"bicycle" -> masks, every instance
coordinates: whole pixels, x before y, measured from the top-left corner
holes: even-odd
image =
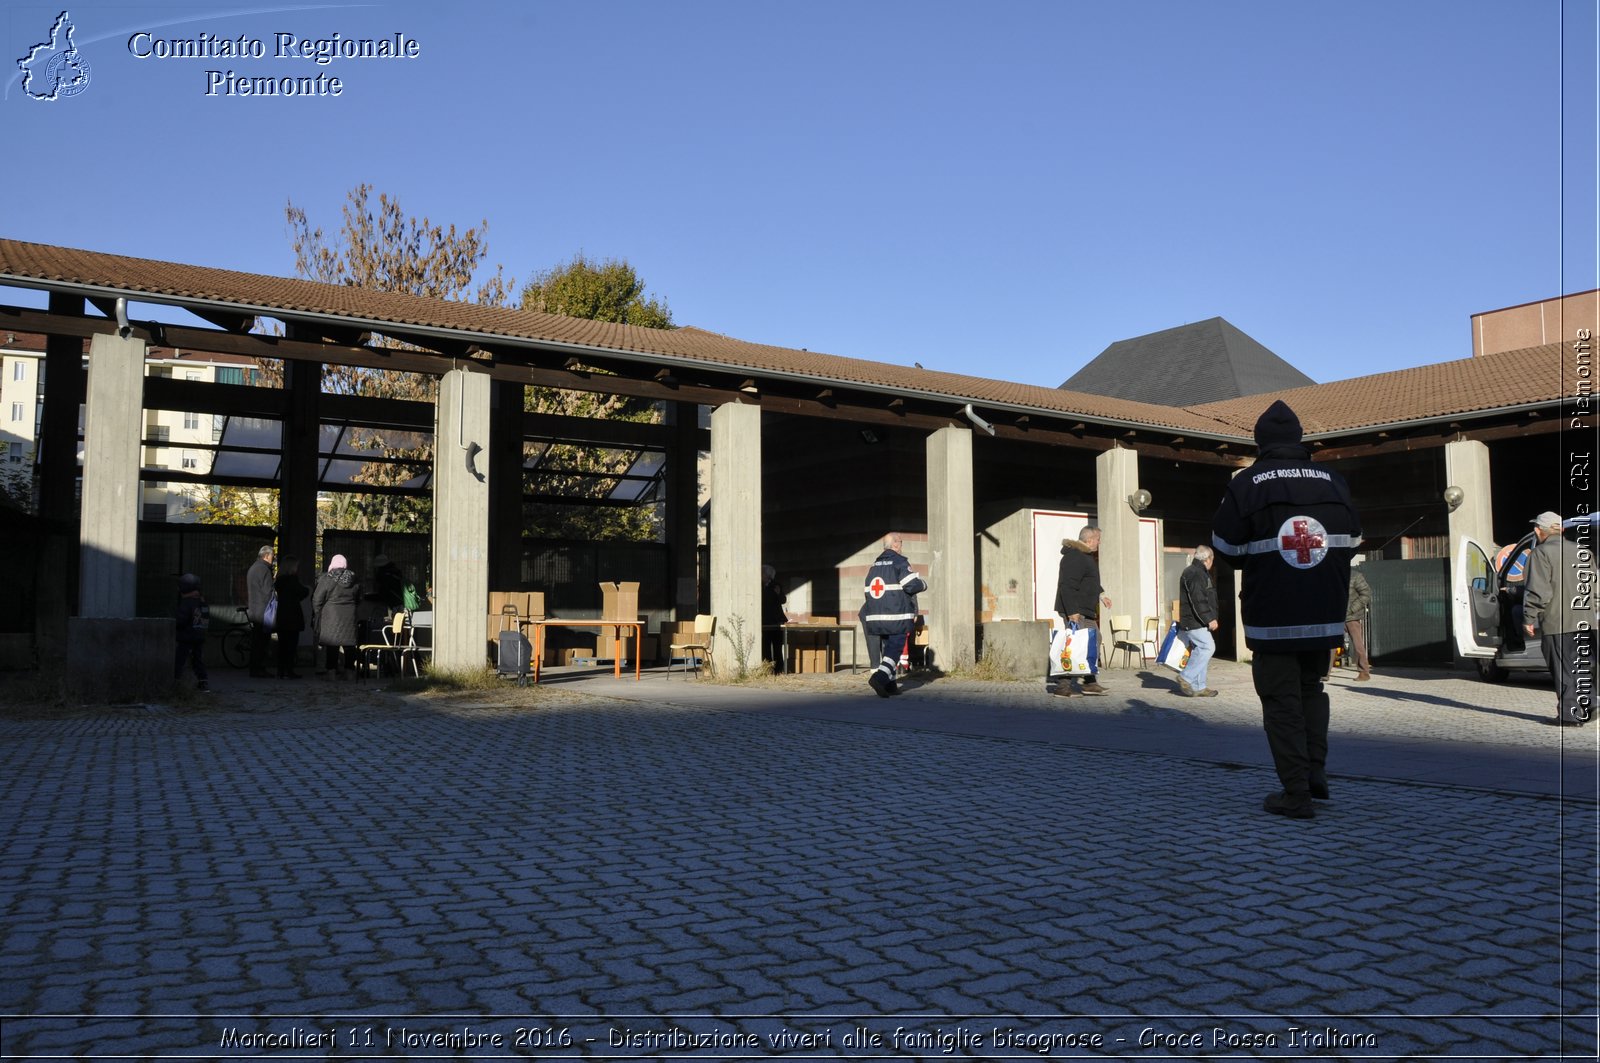
[[[250,661],[251,635],[254,625],[243,610],[237,610],[235,622],[222,631],[220,649],[224,661],[232,668],[244,668]]]

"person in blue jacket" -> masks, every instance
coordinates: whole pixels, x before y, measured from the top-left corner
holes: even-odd
[[[917,612],[915,596],[927,589],[926,581],[911,571],[908,560],[902,555],[903,539],[899,533],[889,533],[883,540],[883,550],[869,568],[865,581],[863,606],[860,611],[862,624],[871,642],[875,635],[881,642],[881,659],[869,677],[869,684],[878,695],[886,698],[900,692],[895,679],[900,658],[905,653],[908,639],[915,627]]]

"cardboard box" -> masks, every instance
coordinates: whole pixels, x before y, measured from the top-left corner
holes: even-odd
[[[836,660],[836,652],[834,646],[835,633],[830,631],[808,632],[798,629],[790,629],[788,635],[791,655],[790,670],[799,673],[831,673]]]
[[[519,619],[541,618],[545,616],[545,593],[536,591],[531,592],[515,591],[491,591],[489,595],[486,638],[490,644],[497,644],[499,630],[506,625],[501,611],[507,604],[516,608]],[[526,628],[522,629],[532,641],[532,633]]]
[[[824,647],[819,648],[803,648],[793,650],[793,670],[798,673],[815,673],[830,674],[833,669],[833,655],[831,649]]]
[[[638,596],[639,582],[623,582],[601,581],[599,585],[602,593],[601,619],[634,621],[639,618]]]

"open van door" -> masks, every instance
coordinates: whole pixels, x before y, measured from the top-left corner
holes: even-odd
[[[1456,555],[1452,584],[1453,628],[1457,651],[1461,656],[1469,658],[1493,658],[1501,644],[1497,575],[1492,564],[1492,555],[1482,546],[1471,538],[1464,537]]]

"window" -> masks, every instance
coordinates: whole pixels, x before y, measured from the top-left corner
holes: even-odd
[[[20,359],[13,362],[13,381],[22,381],[26,380],[26,363]]]
[[[199,414],[185,411],[183,419],[183,426],[185,430],[197,430],[200,426],[200,418]]]
[[[193,452],[185,451],[182,456],[182,468],[185,470],[198,470],[199,464],[198,455]]]
[[[240,385],[245,383],[243,367],[217,367],[216,372],[216,383]]]
[[[197,381],[201,379],[202,374],[194,371],[189,371],[185,373],[185,379],[191,381]]]
[[[167,517],[167,508],[165,503],[143,503],[143,519],[147,521],[158,521],[165,522]]]
[[[20,402],[13,402],[11,406],[11,421],[16,422],[24,421],[24,404]]]

